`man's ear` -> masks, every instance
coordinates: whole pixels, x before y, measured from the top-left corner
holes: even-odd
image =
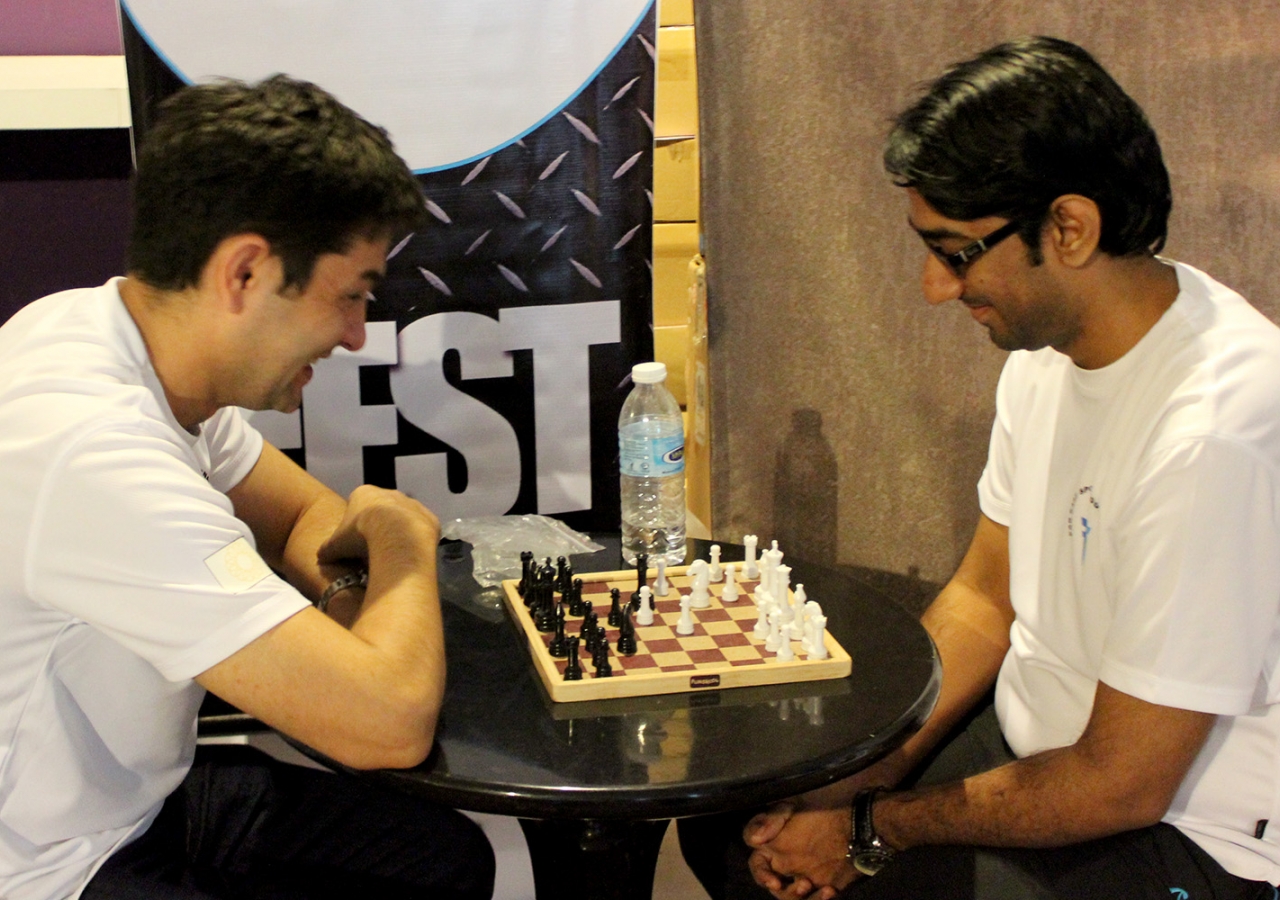
[[[247,233],[225,238],[215,247],[204,272],[206,282],[230,311],[240,313],[252,293],[267,290],[276,290],[281,273],[278,261],[274,259],[269,242],[262,235]]]
[[[1044,247],[1045,252],[1054,254],[1063,264],[1072,268],[1082,268],[1091,260],[1097,251],[1100,239],[1101,215],[1097,204],[1089,198],[1075,194],[1066,194],[1055,199],[1050,207]]]

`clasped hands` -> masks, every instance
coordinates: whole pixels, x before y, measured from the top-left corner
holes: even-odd
[[[848,781],[822,788],[777,804],[752,818],[744,828],[743,839],[752,850],[748,865],[754,880],[779,900],[795,900],[811,896],[820,900],[830,900],[859,875],[847,858],[850,818],[850,787]]]

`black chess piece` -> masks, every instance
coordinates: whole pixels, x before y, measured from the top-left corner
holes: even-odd
[[[544,633],[552,632],[556,627],[556,611],[558,604],[553,601],[553,595],[544,588],[543,593],[535,610],[534,617],[534,625],[537,630]]]
[[[611,607],[607,617],[607,622],[609,626],[616,627],[620,626],[622,618],[622,611],[620,607],[620,589],[616,588],[611,588]]]
[[[555,616],[555,634],[548,647],[549,654],[555,658],[564,658],[568,653],[565,631],[565,616],[562,604],[558,604]]]
[[[558,556],[557,561],[555,580],[555,589],[562,594],[567,590],[570,583],[565,576],[567,565],[567,560],[565,556]]]
[[[525,550],[520,553],[522,574],[517,587],[517,592],[523,599],[526,595],[526,592],[530,584],[533,555],[532,551]]]
[[[619,635],[616,645],[616,651],[619,655],[632,656],[637,652],[637,645],[634,627],[629,608],[624,608],[621,623],[619,627]]]
[[[637,557],[636,565],[637,571],[637,590],[642,586],[647,585],[648,554],[644,553],[640,553]]]
[[[582,679],[582,670],[579,659],[579,639],[575,636],[570,636],[567,640],[568,663],[563,675],[564,681],[574,681]]]
[[[584,616],[587,608],[582,598],[583,588],[583,580],[580,578],[575,578],[572,585],[569,602],[569,614],[575,616]]]
[[[594,677],[612,677],[612,668],[609,662],[609,645],[604,627],[598,627],[596,645],[593,651],[593,657]]]
[[[594,610],[588,610],[585,615],[582,621],[581,633],[580,634],[584,647],[589,651],[593,650],[596,638],[598,617]]]

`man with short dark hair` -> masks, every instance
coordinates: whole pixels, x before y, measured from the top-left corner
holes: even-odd
[[[390,243],[418,225],[424,209],[420,189],[386,135],[314,85],[277,75],[253,86],[231,81],[187,88],[165,102],[160,120],[140,148],[128,277],[44,298],[19,311],[0,331],[0,640],[0,894],[8,900],[67,898],[489,897],[493,880],[493,854],[479,829],[459,813],[370,788],[348,777],[281,765],[245,747],[195,747],[195,719],[206,689],[351,768],[413,766],[431,749],[444,686],[444,649],[435,571],[439,524],[427,509],[399,493],[362,486],[345,502],[261,439],[237,408],[296,410],[316,359],[363,345],[366,302],[384,272]]]
[[[897,121],[884,156],[886,168],[908,197],[908,222],[928,246],[922,282],[929,303],[959,300],[1009,355],[999,386],[988,463],[979,485],[981,521],[958,571],[923,616],[944,667],[941,697],[926,726],[897,751],[859,775],[759,814],[744,829],[753,879],[777,897],[832,896],[848,886],[848,897],[1067,898],[1273,898],[1280,878],[1280,833],[1272,825],[1280,789],[1280,331],[1234,292],[1189,266],[1160,258],[1170,206],[1169,183],[1156,138],[1140,109],[1084,50],[1063,40],[1034,38],[1002,44],[948,70]],[[697,862],[713,890],[726,873],[715,858]],[[691,826],[681,838],[692,849],[698,838]]]

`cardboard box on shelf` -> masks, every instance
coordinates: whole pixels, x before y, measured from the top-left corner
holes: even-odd
[[[689,264],[698,251],[698,224],[693,222],[655,224],[653,231],[653,291],[654,325],[660,326],[689,324]]]
[[[682,407],[686,402],[686,359],[688,344],[688,326],[684,325],[654,326],[654,360],[663,363],[668,367],[667,386]]]
[[[658,138],[696,135],[698,128],[697,86],[696,57],[693,28],[689,26],[659,28],[657,38],[657,80],[655,102],[655,133]]]
[[[693,0],[658,0],[658,26],[694,25]]]
[[[685,222],[696,221],[699,217],[699,143],[696,137],[669,141],[659,140],[655,146],[654,159],[654,221],[659,222]]]

